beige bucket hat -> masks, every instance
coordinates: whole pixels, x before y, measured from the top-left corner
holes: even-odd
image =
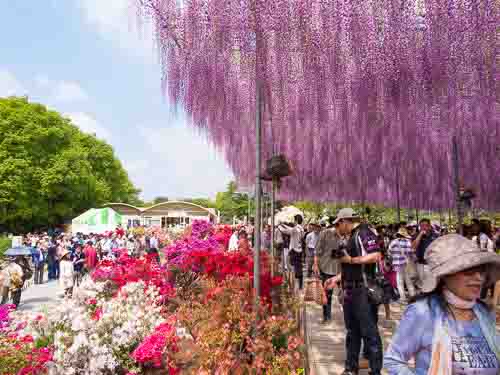
[[[337,224],[340,220],[345,219],[352,219],[359,218],[359,216],[354,209],[350,208],[344,208],[340,210],[339,211],[335,220],[333,223],[333,225]]]
[[[438,238],[430,244],[426,251],[425,258],[429,269],[424,278],[422,292],[429,293],[435,290],[440,280],[443,276],[450,275],[475,267],[483,265],[489,265],[488,269],[487,278],[488,282],[495,282],[500,279],[500,256],[492,252],[483,251],[472,241],[458,234],[450,234]]]

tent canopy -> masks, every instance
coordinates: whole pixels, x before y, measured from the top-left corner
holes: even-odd
[[[105,207],[107,208],[95,209],[91,209],[72,220],[72,232],[75,233],[79,232],[86,233],[100,233],[115,229],[119,225],[122,223],[122,216],[112,209]]]

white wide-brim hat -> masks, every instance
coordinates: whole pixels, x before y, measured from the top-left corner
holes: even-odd
[[[336,225],[340,220],[345,219],[354,219],[359,218],[359,216],[355,210],[351,208],[344,208],[340,210],[339,211],[335,220],[332,225]]]
[[[430,244],[426,251],[425,260],[427,261],[428,269],[424,278],[422,292],[427,293],[434,291],[443,277],[448,275],[452,275],[465,270],[483,265],[488,265],[487,272],[487,282],[492,283],[500,280],[500,255],[495,253],[481,250],[476,243],[458,234],[450,234],[438,238]]]

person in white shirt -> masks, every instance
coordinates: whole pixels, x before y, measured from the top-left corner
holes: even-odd
[[[72,298],[74,276],[74,267],[73,263],[70,258],[70,253],[67,249],[63,254],[60,260],[60,283],[61,287],[64,291],[65,298],[66,297]]]
[[[310,232],[306,236],[305,240],[307,251],[306,257],[307,271],[308,278],[312,277],[315,252],[315,250],[319,239],[320,231],[321,227],[315,223],[310,223]]]
[[[303,286],[303,246],[302,242],[304,235],[304,230],[302,226],[303,219],[301,215],[296,215],[294,225],[290,226],[283,224],[279,226],[281,232],[290,236],[290,243],[289,247],[290,253],[290,261],[294,271],[295,277],[299,283],[299,289],[302,290]]]
[[[238,228],[236,228],[231,236],[229,241],[228,250],[229,252],[233,252],[238,250]]]
[[[153,235],[150,239],[150,249],[155,250],[157,250],[159,247],[159,242],[155,235]]]

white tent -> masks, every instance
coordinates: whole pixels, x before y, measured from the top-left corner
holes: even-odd
[[[72,220],[72,233],[76,233],[80,232],[85,234],[94,233],[102,233],[115,230],[118,225],[122,223],[122,216],[112,209],[110,208],[103,208],[101,209],[91,209]]]

